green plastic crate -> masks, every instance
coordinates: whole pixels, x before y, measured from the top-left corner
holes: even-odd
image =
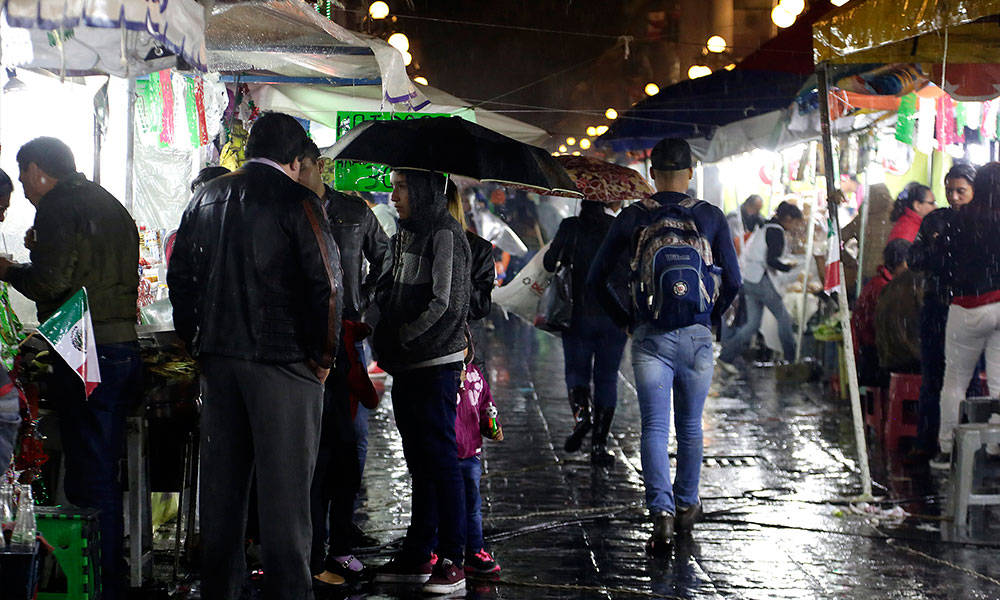
[[[100,543],[97,510],[59,507],[41,507],[36,507],[37,525],[42,536],[54,549],[53,554],[67,581],[67,593],[57,593],[38,591],[37,600],[95,600],[101,597],[100,570]]]

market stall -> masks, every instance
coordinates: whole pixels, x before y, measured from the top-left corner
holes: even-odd
[[[953,68],[951,79],[947,75],[949,66],[988,63],[995,61],[995,56],[989,49],[995,46],[998,35],[994,17],[1000,13],[1000,4],[994,0],[973,0],[953,2],[901,2],[894,0],[866,0],[843,7],[814,26],[815,61],[817,65],[819,105],[822,118],[825,170],[831,175],[837,171],[830,122],[835,113],[831,108],[832,71],[837,64],[874,64],[892,67],[891,78],[885,79],[887,91],[908,92],[921,86],[919,76],[927,72],[919,63],[940,66],[939,87],[958,89],[963,83]],[[864,496],[872,496],[854,356],[845,283],[841,265],[837,285],[845,350],[847,378],[849,382]],[[948,102],[942,99],[937,140],[942,149],[949,144],[949,125],[956,138],[954,113],[948,114]],[[832,197],[836,190],[834,176],[827,176],[827,192]],[[839,231],[837,211],[831,211],[832,231]],[[970,68],[958,72],[976,72],[988,78],[990,70]],[[835,236],[831,241],[839,251],[840,241]],[[874,79],[869,79],[873,92],[878,92]]]

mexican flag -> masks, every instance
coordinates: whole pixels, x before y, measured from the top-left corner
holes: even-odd
[[[824,287],[824,291],[828,294],[838,290],[841,282],[840,278],[841,268],[840,241],[839,234],[833,226],[833,219],[828,219],[828,230],[826,268]],[[836,210],[835,206],[832,210]]]
[[[48,319],[38,327],[38,332],[82,379],[87,398],[101,381],[96,350],[96,345],[86,289],[82,288],[75,294]]]

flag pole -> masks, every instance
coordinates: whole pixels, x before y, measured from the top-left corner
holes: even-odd
[[[873,501],[871,476],[865,437],[863,417],[858,384],[854,347],[850,323],[850,314],[847,297],[847,288],[842,259],[839,263],[839,282],[837,288],[840,318],[842,330],[846,373],[840,373],[842,383],[846,374],[849,387],[854,431],[863,493],[855,499],[859,501]],[[831,119],[829,107],[829,85],[828,72],[826,63],[819,63],[816,68],[818,82],[820,121],[824,155],[824,167],[827,192],[827,205],[832,229],[836,236],[831,242],[840,245],[840,232],[834,164]]]
[[[18,349],[22,346],[37,333],[33,331],[27,336],[18,344]]]

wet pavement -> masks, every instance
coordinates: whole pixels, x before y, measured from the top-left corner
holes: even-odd
[[[592,466],[587,452],[567,456],[561,446],[571,427],[564,383],[562,353],[558,339],[524,325],[500,320],[493,335],[489,367],[506,441],[486,444],[482,485],[484,525],[488,546],[504,569],[496,581],[469,581],[468,590],[456,596],[469,598],[594,599],[622,598],[749,599],[803,598],[916,599],[1000,599],[999,531],[989,530],[977,544],[945,542],[942,538],[943,479],[924,470],[904,471],[896,457],[872,456],[877,495],[887,496],[883,509],[899,505],[914,515],[899,523],[852,514],[848,501],[860,492],[849,405],[833,398],[818,384],[777,384],[772,369],[752,369],[739,378],[716,376],[704,415],[705,449],[701,493],[707,517],[688,537],[678,538],[672,556],[648,557],[642,547],[651,530],[644,511],[639,447],[640,419],[627,354],[620,380],[620,399],[611,444],[617,459],[607,466]],[[403,534],[409,517],[408,479],[388,400],[371,416],[369,453],[358,523],[387,546],[362,558],[371,566],[381,565]],[[420,591],[372,585],[339,597],[378,599],[420,597]]]

